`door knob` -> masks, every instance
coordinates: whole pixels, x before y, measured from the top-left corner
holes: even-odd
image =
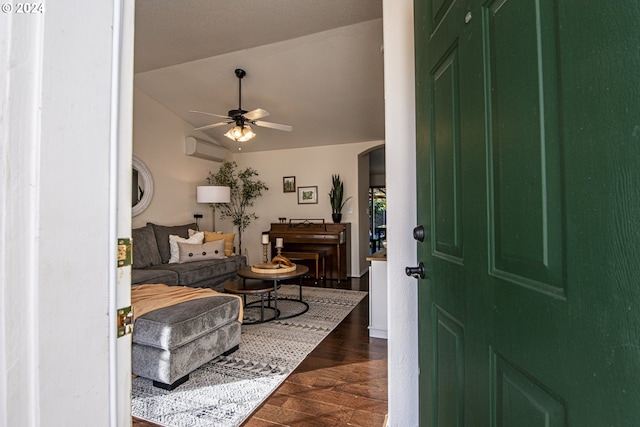
[[[405,271],[407,276],[409,276],[418,279],[424,279],[425,277],[425,267],[423,262],[421,261],[417,267],[406,267]]]
[[[419,225],[413,229],[413,237],[416,241],[423,242],[425,237],[425,231],[423,226]]]

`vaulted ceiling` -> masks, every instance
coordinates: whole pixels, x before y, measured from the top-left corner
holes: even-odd
[[[245,69],[246,75],[242,82],[242,109],[263,108],[271,114],[262,120],[293,126],[292,133],[254,126],[257,136],[241,146],[244,152],[340,144],[384,139],[383,49],[381,0],[138,0],[136,4],[135,67],[135,86],[195,127],[217,122],[223,119],[188,112],[194,110],[226,115],[229,110],[238,108],[238,80],[234,72],[236,68]],[[238,144],[223,136],[232,125],[206,130],[207,136],[232,150],[238,150]]]

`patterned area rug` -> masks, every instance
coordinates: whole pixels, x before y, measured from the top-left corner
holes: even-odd
[[[241,425],[260,404],[266,400],[286,378],[323,339],[338,325],[365,296],[366,292],[321,288],[303,287],[303,300],[309,304],[309,311],[297,317],[260,324],[242,326],[240,350],[226,357],[219,357],[190,374],[190,380],[172,391],[166,391],[152,386],[151,380],[138,377],[133,380],[132,416],[168,427],[229,427]],[[304,306],[297,302],[281,300],[278,305],[282,316],[303,310]],[[278,293],[280,297],[298,298],[298,286],[283,284]],[[259,310],[247,310],[245,318],[256,315]]]

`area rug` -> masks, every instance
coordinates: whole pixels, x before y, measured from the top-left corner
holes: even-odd
[[[351,311],[365,296],[367,292],[323,288],[303,287],[303,300],[309,304],[309,310],[300,316],[253,325],[242,325],[240,349],[229,356],[217,358],[190,374],[190,380],[171,392],[151,386],[153,381],[139,377],[133,379],[132,416],[168,427],[233,427],[241,425],[259,405],[263,403],[304,359]],[[302,304],[283,300],[277,305],[283,316],[303,309]],[[278,292],[279,297],[297,298],[299,287],[294,285],[283,285]],[[255,310],[248,310],[247,316],[255,315]]]

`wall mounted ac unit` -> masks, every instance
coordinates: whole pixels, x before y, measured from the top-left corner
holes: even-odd
[[[187,137],[185,140],[185,155],[222,163],[227,158],[228,150],[222,147],[217,146],[211,143],[191,137]]]

